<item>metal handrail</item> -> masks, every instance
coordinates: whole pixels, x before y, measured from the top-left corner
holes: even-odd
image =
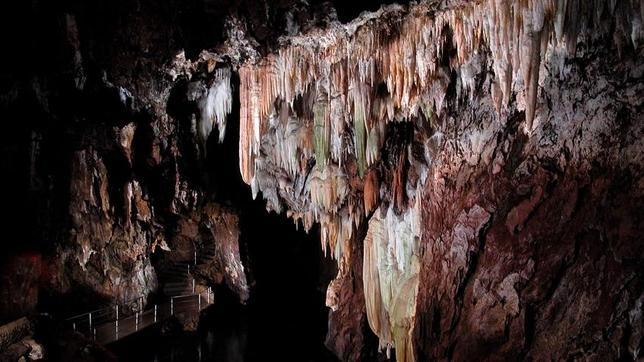
[[[96,339],[97,329],[110,323],[114,323],[115,327],[115,340],[119,340],[119,321],[125,321],[129,318],[135,318],[135,331],[138,331],[139,321],[143,324],[143,317],[152,313],[154,314],[153,324],[158,323],[159,306],[165,305],[170,307],[170,316],[174,315],[174,305],[180,303],[183,305],[186,301],[176,300],[198,296],[198,308],[201,310],[203,291],[199,293],[195,293],[195,279],[193,275],[192,280],[192,292],[194,293],[170,297],[165,303],[154,304],[153,307],[146,309],[144,305],[144,296],[121,302],[116,301],[91,311],[68,317],[64,321],[72,324],[72,328],[76,331],[77,323],[81,326],[86,326],[89,332]],[[206,304],[211,304],[211,295],[214,302],[214,295],[212,295],[212,289],[209,287],[206,291]],[[196,248],[195,248],[193,261],[196,268],[199,261]],[[188,263],[176,263],[175,265],[187,265],[189,274],[191,270],[189,261]],[[127,306],[131,307],[135,305],[135,308],[123,308]]]
[[[114,322],[115,326],[115,334],[118,340],[119,322],[134,317],[136,321],[137,331],[138,331],[139,318],[154,311],[154,323],[157,323],[157,317],[158,307],[165,303],[156,304],[151,308],[146,309],[144,305],[144,296],[121,302],[116,301],[96,309],[69,317],[64,320],[67,323],[71,323],[73,329],[76,331],[77,324],[84,330],[87,328],[90,334],[94,334],[94,338],[96,338],[96,327]],[[186,294],[177,296],[173,296],[166,300],[170,307],[170,315],[174,315],[174,308],[175,300],[185,298],[198,296],[198,306],[201,311],[202,293],[195,293],[195,280],[193,275],[192,280],[192,294]],[[212,292],[211,288],[206,289],[206,303],[210,305],[210,299]],[[197,251],[195,247],[193,262],[195,268],[198,262]],[[186,263],[178,263],[174,265],[188,265],[188,273],[190,273],[190,262]],[[185,302],[177,300],[177,304]]]
[[[116,319],[112,321],[106,321],[99,323],[90,324],[87,330],[90,336],[97,341],[97,330],[104,330],[100,333],[105,336],[105,330],[110,328],[108,326],[113,324],[113,334],[108,334],[105,343],[110,343],[137,332],[147,327],[155,324],[178,313],[188,312],[181,307],[178,311],[178,306],[183,306],[190,301],[184,299],[197,297],[196,303],[198,311],[202,311],[202,305],[210,305],[214,298],[211,287],[198,293],[181,295],[171,297],[163,303],[158,304],[154,304],[151,308],[135,312],[134,314],[128,315],[121,315]],[[204,300],[203,295],[205,291],[206,299]],[[147,316],[147,322],[144,320]],[[131,325],[134,320],[134,326]],[[129,328],[126,323],[130,324]],[[152,320],[149,319],[153,316]]]
[[[66,321],[70,321],[77,318],[96,313],[101,311],[110,310],[114,308],[116,306],[124,306],[143,299],[144,297],[142,296],[137,298],[136,298],[123,302],[116,302],[108,304],[106,306],[90,311],[69,317],[64,320]]]
[[[97,313],[98,312],[106,310],[110,310],[117,306],[124,306],[136,302],[140,301],[145,297],[141,296],[142,297],[135,298],[122,302],[118,302],[118,301],[107,304],[100,308],[90,311],[72,316],[65,319],[65,321],[71,321],[75,319]],[[190,270],[190,263],[177,263],[177,265],[188,265],[188,273]],[[196,263],[197,258],[196,256],[197,254],[195,250],[195,255],[194,259]]]

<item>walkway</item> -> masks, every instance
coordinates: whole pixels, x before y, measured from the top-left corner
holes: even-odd
[[[214,257],[214,253],[208,249],[198,260],[196,251],[194,258],[194,265],[183,263],[178,263],[169,268],[164,275],[165,282],[163,290],[168,299],[160,303],[143,307],[143,297],[128,302],[103,308],[65,319],[66,324],[74,330],[81,333],[103,345],[111,343],[165,320],[173,316],[181,317],[198,316],[201,310],[213,303],[214,297],[211,288],[197,292],[194,277],[190,274],[191,270],[196,265],[203,267]]]
[[[213,292],[209,289],[201,293],[172,297],[163,303],[153,305],[144,310],[138,309],[133,310],[129,309],[130,305],[119,305],[90,312],[67,319],[66,321],[74,330],[83,334],[101,344],[109,344],[157,323],[164,321],[172,316],[183,317],[199,314],[201,310],[213,303]]]

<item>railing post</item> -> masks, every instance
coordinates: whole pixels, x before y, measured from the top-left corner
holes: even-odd
[[[174,315],[173,297],[172,296],[170,300],[171,304],[170,302],[171,310],[171,316]]]
[[[198,311],[202,310],[201,309],[201,294],[198,294]]]
[[[194,295],[195,291],[195,280],[193,276],[192,281],[192,292]]]
[[[136,312],[135,315],[135,331],[138,331],[139,319],[139,312]]]
[[[92,314],[90,311],[89,316],[89,328],[90,332],[91,332],[93,328],[92,327]]]
[[[118,303],[115,307],[116,312],[115,329],[115,340],[118,340],[119,328],[118,330],[119,324],[118,326],[119,316],[119,312]]]
[[[197,263],[197,254],[196,247],[195,245],[194,258],[194,264],[196,267]]]
[[[72,323],[73,331],[76,332],[76,323],[74,323],[76,322]]]
[[[201,362],[202,360],[202,356],[201,343],[200,343],[197,348],[198,348],[198,362]]]
[[[139,299],[139,312],[142,312],[143,310],[143,299],[142,295]]]
[[[96,341],[96,328],[94,328],[93,331],[93,340]]]
[[[154,323],[158,322],[157,321],[157,306],[155,303],[154,308]]]
[[[207,304],[210,304],[210,293],[211,287],[208,287],[207,294]]]

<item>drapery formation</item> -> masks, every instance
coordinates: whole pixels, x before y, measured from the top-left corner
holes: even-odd
[[[424,2],[409,7],[389,6],[346,25],[338,24],[306,34],[282,39],[282,46],[275,53],[240,67],[240,170],[244,181],[252,186],[254,195],[261,191],[269,209],[279,211],[286,209],[289,216],[309,230],[315,222],[321,223],[321,244],[339,261],[358,225],[371,218],[364,254],[364,283],[370,325],[381,339],[381,347],[394,345],[405,360],[413,360],[408,333],[411,328],[417,282],[412,282],[419,268],[412,266],[420,231],[415,229],[404,238],[391,232],[410,217],[418,217],[417,204],[432,161],[429,147],[440,134],[427,131],[428,125],[445,110],[450,84],[454,86],[455,104],[463,106],[472,100],[480,72],[492,71],[494,81],[486,85],[501,123],[509,107],[525,112],[524,130],[529,134],[540,117],[536,111],[540,69],[545,58],[553,67],[575,54],[578,39],[591,32],[628,39],[636,48],[642,38],[641,22],[644,8],[639,1],[525,0],[519,1],[490,0],[486,1]],[[397,148],[386,146],[394,124],[413,124],[413,138]],[[402,289],[389,287],[396,281],[410,282]],[[402,297],[407,305],[396,305]]]
[[[480,62],[474,60],[488,48],[496,80],[490,88],[497,110],[503,112],[516,94],[517,108],[525,110],[528,131],[534,122],[539,70],[542,58],[556,54],[573,55],[578,37],[586,31],[602,30],[602,18],[616,17],[616,32],[624,32],[635,45],[643,38],[640,23],[642,8],[637,1],[621,3],[615,1],[543,0],[520,1],[490,0],[463,3],[442,9],[430,1],[409,7],[390,6],[352,23],[284,39],[280,50],[256,62],[242,65],[239,71],[241,83],[240,168],[244,181],[253,186],[254,192],[263,191],[271,209],[280,210],[286,205],[294,219],[302,219],[307,230],[315,222],[322,222],[325,236],[323,243],[336,250],[350,236],[352,227],[364,216],[364,202],[346,191],[346,182],[357,176],[362,180],[368,168],[380,159],[387,123],[408,120],[421,116],[427,119],[442,112],[449,79],[448,71],[456,72],[457,93],[464,98],[473,91]],[[261,175],[268,169],[280,170],[280,180],[267,180]],[[321,189],[313,190],[321,177],[329,183]],[[312,158],[316,165],[315,171],[310,171]],[[352,210],[343,213],[345,204]]]

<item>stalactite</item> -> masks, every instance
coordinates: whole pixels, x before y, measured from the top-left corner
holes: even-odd
[[[378,203],[380,198],[380,185],[377,170],[371,170],[365,179],[365,182],[363,192],[365,212],[366,214],[370,214],[374,210]]]
[[[240,137],[239,146],[240,168],[241,174],[243,179],[247,184],[251,184],[254,166],[252,147],[252,143],[251,139],[253,135],[252,130],[252,114],[255,110],[255,104],[251,104],[252,97],[251,95],[254,91],[253,72],[245,67],[239,68],[240,82]]]
[[[317,102],[314,106],[313,110],[314,116],[314,141],[316,165],[321,168],[326,165],[329,155],[330,131],[330,127],[328,123],[328,118],[326,112],[327,108],[323,102]]]
[[[418,253],[418,240],[420,233],[418,222],[418,204],[398,217],[390,206],[385,213],[377,212],[369,222],[369,229],[364,242],[363,265],[363,281],[367,314],[370,327],[379,337],[380,349],[396,348],[396,358],[403,361],[413,360],[413,347],[411,343],[411,332],[414,320],[419,268]]]
[[[405,193],[406,187],[405,172],[406,166],[405,168],[406,152],[401,152],[398,158],[397,166],[394,171],[391,189],[392,190],[393,202],[397,210],[401,211],[405,209],[406,194]]]
[[[227,116],[232,112],[232,90],[230,78],[231,78],[231,69],[227,67],[216,70],[212,80],[212,84],[208,89],[205,95],[198,103],[200,111],[200,121],[198,131],[201,141],[204,145],[213,129],[216,125],[219,131],[219,142],[223,142],[225,136]]]
[[[616,8],[632,10],[625,20],[633,45],[642,38],[641,21],[642,6],[636,1],[620,3],[608,0],[596,0],[593,7],[580,0],[488,0],[475,2],[459,2],[435,12],[434,2],[421,2],[408,8],[392,5],[345,25],[336,23],[321,36],[316,32],[282,39],[280,49],[258,61],[240,66],[240,168],[244,181],[259,188],[271,184],[255,179],[261,157],[271,157],[276,165],[286,171],[293,183],[310,172],[308,159],[313,153],[318,170],[322,171],[330,164],[342,168],[355,159],[357,174],[346,174],[348,179],[368,173],[368,168],[379,161],[385,134],[385,123],[417,117],[421,110],[424,115],[441,114],[451,70],[459,74],[457,94],[472,96],[476,90],[476,74],[481,71],[478,57],[481,49],[489,49],[496,79],[490,86],[496,109],[502,111],[510,105],[512,93],[522,93],[517,106],[525,110],[527,131],[531,129],[536,114],[540,65],[546,50],[563,48],[568,56],[574,55],[578,36],[584,32],[586,23],[599,29],[601,19],[616,14]],[[340,220],[339,210],[309,206],[313,220],[320,222],[322,217]],[[394,184],[396,204],[403,209],[406,186],[397,174]],[[449,70],[443,66],[444,45],[449,42],[456,51],[449,58]],[[263,154],[262,140],[267,134],[281,139]],[[311,194],[311,202],[318,201],[324,206],[330,198],[301,190],[298,195]],[[364,212],[374,206],[364,204],[372,199],[365,198],[356,207]],[[326,224],[342,230],[339,221]],[[214,112],[218,125],[222,113]]]
[[[364,173],[367,166],[366,151],[366,145],[367,131],[365,127],[365,113],[363,108],[361,104],[357,104],[353,106],[355,107],[354,120],[354,143],[356,162],[357,162],[359,175],[362,176]]]
[[[252,186],[255,195],[261,190],[271,209],[286,207],[294,220],[300,220],[307,231],[315,223],[320,223],[322,248],[340,261],[355,229],[382,204],[388,208],[386,216],[374,214],[380,226],[370,225],[365,260],[366,275],[365,284],[370,325],[380,336],[383,348],[395,345],[399,361],[413,360],[406,322],[412,307],[405,304],[384,314],[380,305],[392,307],[391,300],[369,300],[407,282],[383,286],[382,275],[387,278],[401,270],[408,276],[413,258],[408,253],[414,235],[418,236],[418,204],[426,172],[418,169],[407,178],[406,168],[430,163],[432,155],[426,149],[425,160],[414,160],[411,150],[390,155],[389,169],[380,175],[375,171],[381,168],[388,123],[420,120],[432,123],[445,117],[446,104],[459,106],[475,100],[478,92],[490,92],[494,106],[500,115],[509,110],[525,111],[525,129],[529,135],[538,117],[539,73],[545,54],[555,54],[560,62],[575,55],[578,39],[594,31],[614,31],[625,35],[636,48],[641,43],[644,6],[639,1],[592,0],[484,0],[446,2],[422,1],[408,6],[390,5],[347,24],[333,23],[326,29],[318,29],[306,34],[282,38],[277,52],[240,66],[240,168],[244,181]],[[396,256],[394,271],[383,272],[373,266],[383,260],[378,247]],[[457,102],[446,102],[447,90],[455,86]],[[488,72],[491,65],[493,82],[480,82],[480,74]],[[415,290],[412,286],[395,294],[408,299]],[[467,160],[473,164],[480,161],[477,153]],[[479,136],[471,138],[474,145],[482,142]],[[614,26],[604,26],[606,21],[615,21]],[[443,137],[438,131],[435,142]]]

